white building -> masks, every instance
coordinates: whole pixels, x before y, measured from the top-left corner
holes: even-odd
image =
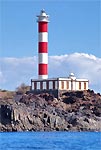
[[[89,81],[86,79],[77,79],[72,72],[69,76],[70,77],[64,78],[63,77],[48,79],[44,79],[40,80],[42,79],[33,80],[32,78],[31,83],[31,90],[57,90],[66,91],[64,90],[69,91],[79,91],[88,90],[88,85]]]

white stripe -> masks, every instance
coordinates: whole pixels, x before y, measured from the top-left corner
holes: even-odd
[[[38,59],[39,65],[40,63],[44,64],[48,64],[48,53],[39,53],[38,55]]]
[[[38,78],[41,79],[48,79],[48,75],[39,75]]]
[[[39,35],[39,42],[48,42],[48,33],[46,32],[40,32]]]

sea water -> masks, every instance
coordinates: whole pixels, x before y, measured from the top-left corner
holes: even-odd
[[[101,150],[101,132],[7,132],[9,133],[3,132],[5,133],[0,133],[0,150]]]

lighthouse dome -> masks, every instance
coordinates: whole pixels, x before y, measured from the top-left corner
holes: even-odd
[[[42,9],[40,13],[40,16],[47,16],[47,15],[44,9]]]
[[[41,14],[37,16],[38,18],[37,22],[49,22],[49,14],[48,16],[43,8],[40,13]]]
[[[69,78],[73,80],[77,79],[76,78],[74,74],[75,73],[70,73]]]

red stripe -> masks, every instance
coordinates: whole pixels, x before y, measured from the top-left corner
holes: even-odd
[[[47,70],[48,66],[47,64],[39,64],[39,75],[47,75],[48,73],[48,68]]]
[[[39,53],[47,53],[48,51],[48,42],[39,42],[38,45],[39,49],[38,47]]]
[[[38,25],[38,31],[41,32],[48,32],[48,26],[47,22],[39,22]]]

